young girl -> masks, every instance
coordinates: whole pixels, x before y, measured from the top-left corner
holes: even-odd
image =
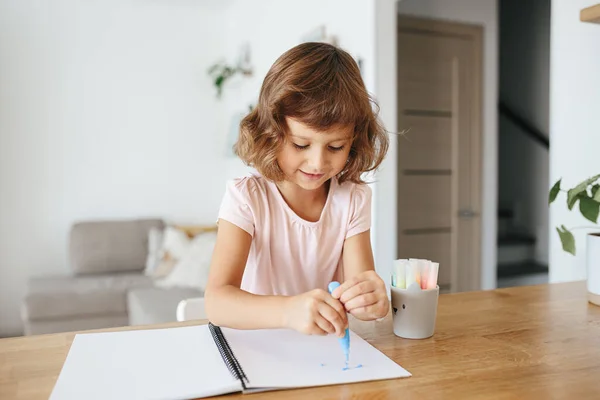
[[[242,121],[239,139],[235,147],[236,154],[258,173],[229,182],[219,211],[218,232],[205,297],[206,315],[215,324],[239,329],[290,328],[306,334],[335,334],[343,337],[349,313],[362,320],[372,320],[385,317],[389,307],[385,284],[375,272],[370,240],[371,210],[371,190],[361,179],[361,173],[375,170],[383,160],[388,147],[388,139],[374,112],[357,65],[349,54],[331,45],[320,43],[305,43],[290,49],[275,62],[264,79],[257,107]],[[327,290],[328,284],[335,280],[343,282],[331,295]]]

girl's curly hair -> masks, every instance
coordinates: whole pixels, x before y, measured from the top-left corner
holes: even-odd
[[[344,169],[338,176],[339,182],[349,181],[363,184],[361,173],[376,170],[383,160],[389,146],[388,136],[377,116],[378,107],[366,90],[358,65],[348,53],[330,44],[310,42],[298,45],[281,55],[272,66],[263,82],[257,106],[241,121],[239,138],[234,147],[235,153],[248,165],[253,167],[266,178],[277,182],[285,178],[275,158],[284,142],[287,128],[285,117],[292,117],[315,130],[326,131],[338,125],[354,125],[353,138],[348,160]]]

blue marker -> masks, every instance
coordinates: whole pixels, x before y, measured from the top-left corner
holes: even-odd
[[[350,343],[349,330],[350,329],[346,328],[344,337],[338,339],[344,353],[346,360],[346,368],[348,368],[349,357],[350,347]],[[336,281],[332,282],[328,285],[328,290],[330,294],[338,287],[340,286],[340,283]]]

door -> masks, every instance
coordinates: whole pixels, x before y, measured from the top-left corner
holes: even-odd
[[[440,263],[438,282],[442,292],[456,292],[480,289],[480,166],[481,52],[482,28],[474,26],[399,16],[398,25],[398,126],[402,134],[398,140],[398,258],[426,258]]]

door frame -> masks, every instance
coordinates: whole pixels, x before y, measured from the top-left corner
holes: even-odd
[[[473,238],[470,255],[470,261],[468,269],[462,272],[470,279],[460,283],[457,276],[459,267],[457,249],[459,215],[457,203],[457,184],[453,184],[452,200],[454,205],[451,225],[452,233],[452,256],[453,267],[451,281],[452,292],[481,290],[482,263],[481,234],[483,230],[482,208],[483,186],[482,178],[483,160],[483,115],[483,40],[484,28],[480,25],[458,22],[451,22],[437,19],[398,14],[396,36],[403,32],[409,32],[436,35],[451,36],[472,41],[474,49],[472,56],[473,74],[473,85],[471,94],[472,102],[469,124],[472,133],[471,142],[471,172],[473,188],[471,195],[472,209],[477,219],[473,225]],[[453,120],[452,125],[453,142],[457,139],[457,124]],[[396,170],[399,171],[401,161],[399,157],[396,161]],[[397,221],[397,237],[400,237],[400,221]],[[396,65],[399,65],[400,52],[397,51]],[[456,160],[456,147],[454,147],[453,160]],[[396,185],[400,188],[398,184],[399,174],[398,175]],[[397,92],[398,99],[402,95]],[[399,140],[396,146],[400,146]]]

